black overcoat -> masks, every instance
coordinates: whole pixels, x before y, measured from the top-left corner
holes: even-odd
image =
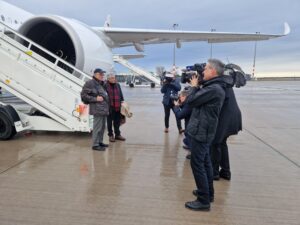
[[[217,127],[218,122],[219,114],[221,110],[223,102],[225,98],[225,93],[224,86],[226,85],[223,76],[219,76],[203,83],[203,87],[199,89],[194,87],[190,88],[191,93],[187,96],[186,102],[192,109],[192,114],[186,130],[187,135],[191,138],[195,139],[199,142],[211,143],[214,139]]]
[[[221,111],[219,116],[219,120],[214,140],[213,139],[213,144],[218,144],[222,143],[223,140],[231,135],[237,134],[241,129],[242,131],[242,117],[241,112],[237,103],[235,95],[233,89],[233,81],[230,76],[226,76],[226,80],[225,97]]]

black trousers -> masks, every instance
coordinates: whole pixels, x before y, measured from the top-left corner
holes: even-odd
[[[165,124],[165,128],[169,128],[169,123],[170,113],[171,108],[174,113],[173,108],[174,107],[164,105],[165,118],[164,119]],[[181,120],[178,120],[175,115],[178,130],[181,130],[182,128],[181,124]]]
[[[214,176],[220,175],[219,174],[219,169],[221,168],[223,171],[227,173],[227,172],[230,173],[230,169],[229,154],[228,150],[227,139],[229,137],[227,137],[220,143],[211,145],[210,151],[213,169],[213,172]]]
[[[193,138],[191,138],[191,166],[198,192],[199,193],[198,200],[204,204],[210,204],[210,198],[214,198],[213,176],[212,166],[209,152],[209,148],[210,144],[208,143],[200,142],[196,140]]]
[[[115,136],[119,136],[121,134],[120,129],[121,114],[120,111],[115,111],[113,108],[112,110],[111,108],[110,113],[107,118],[108,136],[113,136],[115,133]],[[113,129],[114,127],[114,131],[113,133]]]

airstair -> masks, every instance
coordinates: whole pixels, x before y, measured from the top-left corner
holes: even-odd
[[[0,103],[0,139],[10,139],[17,132],[24,130],[70,131],[90,132],[92,119],[88,114],[88,107],[81,102],[80,94],[83,84],[92,77],[84,73],[62,59],[8,27],[4,24],[0,22],[0,87],[1,87],[33,107],[37,113],[27,114],[21,112],[6,103]]]
[[[138,67],[131,63],[120,55],[114,55],[113,58],[114,62],[116,62],[126,67],[132,71],[140,76],[142,76],[149,80],[154,84],[156,85],[160,85],[161,82],[160,79],[159,79],[155,77],[150,73],[139,67]]]

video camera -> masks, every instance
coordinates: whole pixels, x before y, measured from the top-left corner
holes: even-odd
[[[161,77],[161,81],[164,83],[171,83],[174,79],[173,78],[174,76],[170,73],[165,71],[162,75]]]
[[[179,100],[179,96],[180,95],[171,93],[170,98],[172,102],[177,101]]]
[[[192,66],[186,66],[186,69],[184,69],[182,74],[181,77],[181,83],[189,83],[193,76],[198,76],[198,82],[200,85],[203,81],[203,72],[205,68],[206,64],[207,63],[197,63]]]
[[[224,75],[228,75],[232,77],[233,81],[233,85],[238,88],[241,87],[245,86],[247,81],[246,78],[246,76],[244,72],[241,68],[241,67],[235,64],[230,63],[230,64],[225,65],[225,68]]]

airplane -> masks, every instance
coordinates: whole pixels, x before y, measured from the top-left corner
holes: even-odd
[[[93,70],[99,67],[107,71],[114,71],[114,65],[112,49],[117,48],[132,46],[139,52],[144,52],[144,45],[167,43],[176,43],[177,48],[180,48],[183,42],[192,42],[205,41],[209,43],[241,42],[246,41],[256,41],[267,40],[288,35],[291,29],[287,23],[284,24],[284,34],[243,33],[191,31],[175,30],[136,29],[128,28],[119,28],[111,27],[111,20],[109,15],[103,27],[91,27],[75,19],[65,17],[56,15],[34,15],[24,10],[4,1],[0,0],[0,22],[10,27],[63,59],[88,74],[92,74]]]

